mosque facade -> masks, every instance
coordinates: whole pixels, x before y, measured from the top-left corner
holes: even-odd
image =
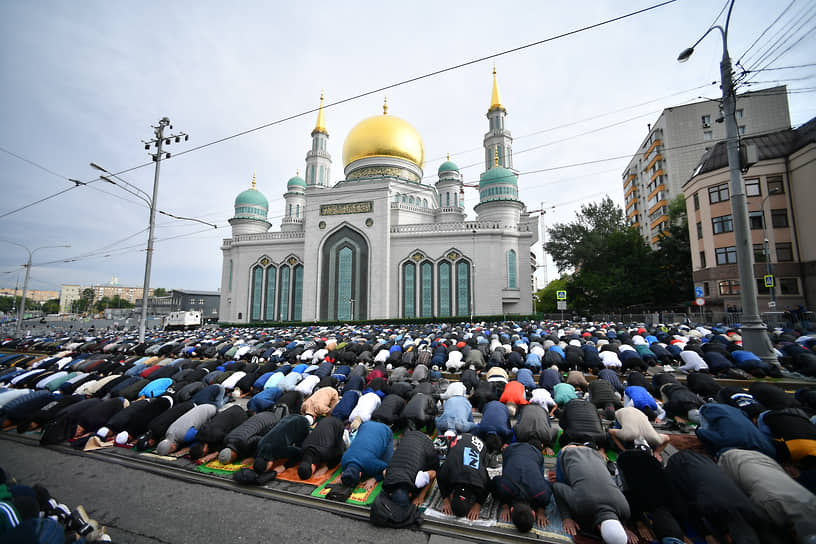
[[[298,174],[286,184],[284,215],[278,231],[270,231],[268,200],[254,185],[236,196],[231,226],[232,236],[222,242],[223,261],[219,318],[224,322],[386,320],[392,318],[466,318],[473,315],[525,314],[532,311],[532,273],[536,265],[530,247],[538,241],[538,220],[519,199],[518,172],[513,168],[512,137],[505,124],[507,112],[501,102],[494,69],[491,102],[487,115],[489,130],[484,136],[485,166],[478,185],[479,203],[474,207],[475,219],[469,221],[464,210],[464,180],[457,166],[449,160],[440,165],[434,185],[423,183],[424,147],[419,133],[406,121],[387,112],[361,121],[348,133],[343,146],[343,180],[331,183],[332,159],[326,148],[329,136],[321,103],[302,179]]]

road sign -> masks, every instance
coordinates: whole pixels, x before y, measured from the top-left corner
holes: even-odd
[[[556,297],[557,301],[566,301],[567,297],[567,293],[566,290],[557,290],[556,293]]]
[[[701,297],[697,297],[699,298],[696,298],[695,303],[697,306],[704,306],[705,304],[705,299]]]
[[[771,288],[775,286],[774,283],[774,276],[772,275],[764,275],[764,286],[768,288]]]
[[[557,309],[562,311],[567,309],[567,305],[566,301],[562,300],[558,300],[560,301],[557,301]]]
[[[695,297],[698,298],[704,297],[704,291],[702,286],[695,286]]]

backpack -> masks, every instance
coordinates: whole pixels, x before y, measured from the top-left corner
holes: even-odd
[[[415,504],[401,505],[396,503],[385,493],[380,493],[375,499],[371,505],[370,510],[370,520],[375,526],[393,528],[404,528],[421,523],[420,513],[418,508]]]

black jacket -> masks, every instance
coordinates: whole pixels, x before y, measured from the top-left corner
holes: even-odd
[[[488,494],[488,488],[490,480],[487,470],[487,448],[483,441],[468,432],[453,443],[437,476],[437,482],[442,496],[447,497],[455,490],[460,487],[467,487],[476,494],[476,499],[479,504],[483,504]]]
[[[401,486],[414,487],[418,471],[437,470],[439,466],[439,460],[431,439],[425,434],[419,431],[407,431],[400,440],[386,471],[383,483],[383,490],[390,491]]]

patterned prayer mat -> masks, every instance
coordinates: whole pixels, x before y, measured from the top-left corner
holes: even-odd
[[[318,486],[327,482],[339,467],[339,466],[329,468],[323,475],[319,476],[312,475],[309,479],[305,480],[300,479],[297,472],[297,465],[287,469],[278,475],[276,479],[297,483]]]
[[[196,466],[195,471],[208,474],[217,474],[222,475],[231,474],[243,468],[250,468],[253,466],[254,458],[250,457],[238,463],[223,464],[216,459],[207,463]]]
[[[366,490],[362,485],[358,485],[352,492],[352,493],[345,501],[346,503],[360,505],[370,505],[382,490],[382,482],[378,482],[371,490]],[[327,497],[332,490],[333,486],[341,486],[342,467],[339,467],[331,476],[329,480],[323,484],[319,486],[312,492],[312,496],[323,498]]]

